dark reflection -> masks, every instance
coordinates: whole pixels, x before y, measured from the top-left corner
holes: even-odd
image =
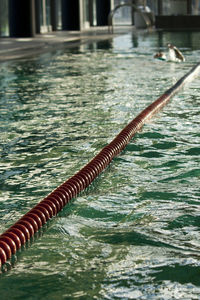
[[[158,247],[163,247],[175,249],[179,249],[179,248],[169,244],[151,239],[147,236],[143,234],[135,232],[136,231],[126,232],[115,232],[107,230],[106,232],[102,231],[96,231],[93,233],[95,237],[95,239],[107,244],[120,245],[124,245],[122,244],[129,245],[137,245],[135,246],[142,245],[148,245]]]
[[[163,47],[163,32],[162,31],[158,31],[158,47],[161,48]]]
[[[21,61],[17,63],[15,63],[12,67],[12,71],[13,69],[14,74],[21,78],[25,77],[32,75],[37,75],[38,71],[39,70],[40,70],[42,66],[41,65],[38,60],[33,60],[29,61]]]
[[[40,59],[35,60],[30,60],[18,61],[12,64],[9,64],[6,71],[6,76],[0,81],[0,85],[4,87],[4,92],[0,96],[3,100],[7,102],[6,105],[13,107],[14,103],[12,99],[23,104],[30,102],[34,98],[41,94],[43,91],[48,89],[49,83],[41,83],[41,79],[44,75],[42,74],[41,70],[45,68],[43,64],[41,64]],[[5,80],[9,83],[3,86],[3,82]],[[15,110],[13,110],[13,115],[15,114]],[[10,112],[12,111],[11,108]],[[25,115],[26,113],[22,114]]]
[[[94,41],[93,43],[89,43],[88,46],[88,50],[92,52],[95,51],[96,51],[96,44]]]
[[[199,50],[200,48],[200,34],[199,32],[185,31],[173,32],[175,31],[157,31],[156,34],[158,36],[157,41],[157,47],[161,48],[166,47],[167,43],[171,43],[181,48],[188,48],[194,50]]]
[[[99,49],[108,50],[112,48],[112,40],[105,40],[101,41],[98,41],[96,44],[97,49]]]
[[[182,284],[191,283],[197,286],[200,286],[200,275],[199,266],[183,265],[183,266],[176,264],[175,265],[156,268],[154,268],[154,271],[153,275],[154,281],[164,281],[168,280],[172,282],[178,282]]]
[[[199,216],[187,215],[183,215],[170,222],[166,228],[167,229],[172,229],[188,227],[189,226],[196,227],[196,228],[200,227],[200,218]]]
[[[133,32],[131,37],[132,37],[133,48],[137,48],[139,45],[138,39],[138,35],[134,32]]]
[[[81,47],[79,46],[75,46],[77,47],[73,46],[72,48],[68,49],[67,47],[65,52],[68,53],[72,54],[73,55],[79,54],[83,51],[81,51]]]

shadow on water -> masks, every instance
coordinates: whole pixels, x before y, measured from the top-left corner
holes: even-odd
[[[163,281],[167,280],[173,282],[178,282],[182,284],[190,283],[197,286],[200,286],[200,273],[199,266],[185,265],[180,265],[176,264],[172,266],[164,266],[152,269],[156,272],[152,275],[155,281]]]

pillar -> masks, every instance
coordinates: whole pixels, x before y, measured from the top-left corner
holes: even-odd
[[[9,0],[9,18],[10,36],[13,37],[33,37],[35,34],[35,5],[34,0]]]

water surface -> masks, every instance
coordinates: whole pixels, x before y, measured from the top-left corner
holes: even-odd
[[[1,299],[166,299],[200,299],[200,240],[199,236],[200,216],[199,212],[200,142],[199,126],[200,82],[198,77],[177,94],[168,105],[139,132],[124,150],[89,188],[75,199],[56,217],[47,224],[24,249],[23,249],[4,267],[11,270],[0,275],[0,285]],[[81,46],[78,48],[61,50],[28,59],[6,62],[0,65],[0,232],[3,232],[55,188],[79,170],[108,143],[142,110],[171,86],[195,64],[200,60],[200,37],[198,32],[180,33],[137,33],[133,32],[110,40]],[[175,43],[183,52],[187,61],[181,64],[156,61],[152,56],[159,50],[165,50],[168,42]]]

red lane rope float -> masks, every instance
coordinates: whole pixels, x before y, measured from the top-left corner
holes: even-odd
[[[180,79],[175,84],[156,100],[146,108],[134,119],[106,146],[85,166],[78,172],[58,187],[51,193],[41,201],[5,232],[0,235],[0,267],[23,245],[51,218],[54,216],[73,198],[91,184],[94,179],[109,165],[113,158],[121,152],[136,133],[141,129],[145,122],[149,119],[156,113],[180,90],[183,85],[193,79],[199,71],[200,67],[200,62]]]

